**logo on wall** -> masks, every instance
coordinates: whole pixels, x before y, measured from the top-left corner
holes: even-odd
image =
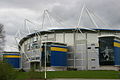
[[[108,48],[108,46],[106,46],[106,48],[100,53],[103,53],[104,60],[107,61],[113,61],[113,57],[112,52],[113,54],[113,49]]]

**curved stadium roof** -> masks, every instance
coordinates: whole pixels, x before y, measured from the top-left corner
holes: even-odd
[[[57,32],[55,33],[66,32],[73,32],[77,29],[75,28],[66,28],[68,29],[65,28],[63,29],[53,29],[46,31],[42,31],[30,34],[20,40],[19,44],[22,45],[24,41],[25,41],[30,38],[36,35],[36,33],[43,35],[47,33],[52,33]],[[119,33],[120,29],[90,29],[90,30],[83,28],[79,28],[80,30],[84,32],[85,31],[90,31],[95,30],[94,33],[96,31],[97,34],[97,31],[118,31]]]

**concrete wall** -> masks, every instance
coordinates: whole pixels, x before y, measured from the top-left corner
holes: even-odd
[[[120,36],[120,33],[112,32],[105,32],[105,31],[97,33],[93,32],[86,32],[82,34],[80,33],[75,33],[73,32],[69,33],[65,32],[55,33],[49,33],[51,34],[47,33],[47,35],[46,33],[47,37],[44,37],[44,35],[35,36],[38,37],[38,41],[37,41],[40,46],[41,41],[55,41],[67,44],[68,45],[70,50],[69,49],[68,55],[69,53],[68,58],[68,66],[74,68],[78,68],[78,70],[87,70],[85,69],[92,70],[96,70],[101,69],[103,68],[99,68],[99,53],[98,46],[99,48],[98,40],[98,36],[103,35],[112,35],[110,34],[114,35],[114,34],[118,36]],[[29,57],[34,56],[34,57],[39,56],[40,50],[40,48],[36,49],[28,50],[28,46],[32,44],[35,40],[36,42],[35,37],[32,38],[30,38],[23,43],[22,47],[24,51],[21,52],[25,52]],[[88,49],[88,47],[91,47],[91,49]],[[94,46],[91,45],[95,44],[94,45]]]

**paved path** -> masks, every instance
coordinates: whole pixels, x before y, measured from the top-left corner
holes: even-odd
[[[49,79],[52,80],[120,80],[120,79]]]

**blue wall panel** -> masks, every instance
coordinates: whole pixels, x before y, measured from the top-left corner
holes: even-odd
[[[10,64],[13,68],[20,68],[20,66],[21,56],[18,54],[3,54],[3,60]]]
[[[51,45],[51,56],[50,61],[51,59],[50,63],[51,61],[51,66],[67,66],[67,49],[68,51],[67,46]]]
[[[115,61],[115,65],[120,65],[120,47],[115,47],[114,45],[114,51]]]
[[[51,51],[51,66],[67,66],[67,52],[54,51]]]
[[[20,68],[20,58],[5,58],[5,62],[6,60],[8,64],[9,63],[12,67],[16,68]]]

